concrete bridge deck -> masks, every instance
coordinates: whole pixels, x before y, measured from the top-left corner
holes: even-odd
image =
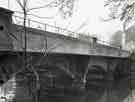
[[[85,40],[80,36],[78,35],[75,36],[77,37],[69,36],[68,31],[66,34],[67,36],[63,35],[59,32],[55,32],[50,30],[45,30],[45,31],[33,28],[31,28],[27,27],[27,51],[30,52],[35,52],[44,53],[42,52],[56,53],[71,54],[86,55],[91,56],[89,55],[98,56],[102,56],[121,57],[125,57],[129,56],[130,53],[119,48],[109,46],[101,44],[98,43],[98,39],[97,39],[94,37],[90,37]],[[11,22],[13,21],[12,17],[13,12],[2,8],[0,8],[1,9],[0,18],[0,51],[23,51],[24,45],[24,35],[23,26],[17,25]],[[53,26],[53,28],[57,28],[55,27]],[[22,17],[21,20],[23,21]]]
[[[129,56],[129,52],[127,51],[122,50],[122,49],[109,46],[97,43],[98,42],[94,41],[94,38],[89,41],[86,41],[81,39],[68,36],[66,36],[55,33],[39,30],[32,28],[27,28],[27,51],[30,52],[37,52],[41,53],[45,52],[54,53],[73,54],[84,55],[104,56],[119,57],[125,57]],[[12,44],[13,48],[12,51],[23,51],[24,39],[24,34],[23,30],[19,30],[23,28],[23,27],[18,25],[12,24],[12,32],[11,32],[13,36],[10,35],[10,38],[12,38],[12,41],[11,41],[13,45]]]

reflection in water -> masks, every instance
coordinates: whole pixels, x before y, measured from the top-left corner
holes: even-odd
[[[86,85],[88,97],[87,95],[87,102],[133,102],[131,95],[132,91],[130,90],[132,90],[131,81],[131,76],[128,72],[126,73],[119,69],[115,70],[114,71],[109,73],[105,71],[100,71],[102,70],[98,67],[98,69],[94,68],[94,69],[89,71],[87,79],[87,83]],[[100,70],[98,70],[99,68]]]
[[[49,93],[43,96],[45,97],[42,97],[42,101],[40,102],[43,102],[43,100],[46,100],[46,102],[134,102],[132,101],[131,92],[131,87],[130,80],[124,80],[124,79],[120,81],[116,85],[115,81],[101,81],[97,80],[95,81],[91,81],[91,85],[90,82],[88,87],[87,85],[87,89],[82,91],[77,91],[73,89],[67,89],[57,88],[51,89],[47,92]]]
[[[40,79],[42,83],[41,87],[40,96],[40,101],[38,102],[45,102],[43,101],[50,102],[133,102],[131,81],[131,77],[130,74],[125,73],[120,70],[116,70],[112,72],[109,73],[103,70],[102,68],[98,67],[96,70],[96,68],[89,70],[88,75],[87,73],[86,85],[84,90],[77,90],[74,88],[69,87],[73,85],[69,84],[70,83],[72,83],[73,79],[70,77],[62,73],[60,74],[57,73],[61,71],[59,71],[55,69],[52,74],[55,73],[55,75],[53,76],[55,80],[51,82],[55,83],[55,86],[47,89],[46,87],[48,87],[50,85],[51,81],[49,78],[50,75],[47,70],[46,72],[46,76],[44,71],[43,75],[40,71],[40,75],[41,75],[43,79]],[[10,86],[6,86],[8,85],[5,83],[3,87],[5,89],[8,87],[10,87],[12,90],[14,86],[20,86],[15,89],[16,97],[20,98],[29,97],[29,98],[25,98],[29,101],[26,102],[29,102],[30,98],[29,91],[27,87],[28,87],[28,82],[30,82],[26,80],[20,81],[17,81],[16,79],[17,85],[13,86],[12,87],[12,83]],[[6,94],[5,96],[7,97],[9,92],[13,92],[11,93],[14,95],[13,91],[9,89],[7,89]],[[20,78],[20,73],[18,77],[15,77],[19,79],[19,80],[25,77],[26,77],[26,75],[22,75]],[[23,89],[24,86],[26,90]],[[12,100],[14,97],[14,96],[12,96]],[[58,87],[58,86],[62,86],[63,87]],[[8,81],[6,82],[8,83],[10,82]]]
[[[131,78],[129,74],[122,72],[118,72],[122,70],[117,70],[113,72],[109,73],[103,70],[98,67],[98,69],[89,70],[86,83],[85,90],[81,90],[79,91],[75,89],[61,87],[57,88],[49,88],[51,89],[47,90],[47,94],[43,94],[41,93],[42,98],[41,102],[45,102],[43,101],[46,100],[46,102],[133,102],[132,95],[132,93]],[[56,84],[62,84],[64,83],[58,80],[62,80],[64,78],[63,76],[61,77],[59,76],[56,82],[57,82]],[[119,76],[119,80],[117,77],[117,76]],[[66,78],[66,76],[64,80],[68,79]],[[117,80],[115,79],[117,78]],[[101,70],[98,70],[99,69]],[[70,79],[69,80],[70,82]]]

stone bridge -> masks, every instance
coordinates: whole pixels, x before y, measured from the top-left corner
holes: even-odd
[[[45,102],[43,101],[52,102],[87,102],[129,102],[132,90],[131,83],[131,63],[129,59],[130,53],[119,48],[116,48],[98,43],[96,38],[92,38],[88,41],[75,37],[66,36],[59,34],[27,27],[27,53],[31,63],[35,68],[39,75],[40,84],[40,102]],[[30,70],[22,70],[23,62],[21,57],[23,54],[24,48],[25,36],[23,26],[14,24],[12,22],[12,16],[13,12],[4,8],[0,8],[0,71],[1,73],[0,78],[0,82],[5,84],[1,84],[1,95],[8,100],[19,102],[31,102],[35,94],[35,82],[34,84],[35,77],[31,74],[34,73]],[[83,87],[85,90],[75,90]]]

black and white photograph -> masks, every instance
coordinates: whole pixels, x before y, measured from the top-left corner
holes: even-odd
[[[135,102],[135,0],[0,0],[0,102]]]

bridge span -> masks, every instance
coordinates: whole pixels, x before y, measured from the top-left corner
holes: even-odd
[[[99,41],[94,37],[90,37],[89,39],[85,40],[78,36],[79,35],[73,36],[63,35],[58,33],[52,32],[45,30],[45,31],[29,27],[26,28],[27,34],[27,50],[28,58],[32,64],[39,75],[40,91],[39,98],[40,102],[76,102],[132,102],[130,101],[126,101],[131,99],[131,95],[133,88],[131,84],[131,74],[132,70],[131,65],[132,64],[129,58],[130,54],[128,51],[125,51],[120,48],[106,45],[97,42]],[[31,70],[22,70],[23,62],[20,56],[22,56],[24,51],[24,45],[25,40],[24,27],[20,25],[14,24],[12,17],[13,12],[4,8],[0,8],[0,71],[1,93],[7,100],[19,102],[32,102],[35,97],[35,91],[36,91],[34,82],[35,78]],[[125,91],[123,94],[123,90]]]

